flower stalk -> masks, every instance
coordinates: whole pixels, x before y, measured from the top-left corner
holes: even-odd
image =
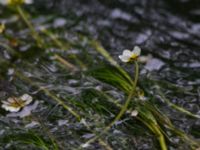
[[[31,32],[32,36],[36,41],[39,47],[43,47],[44,46],[44,42],[43,41],[40,37],[36,31],[33,26],[28,19],[27,16],[24,11],[21,7],[22,6],[17,5],[19,6],[16,6],[16,9],[19,14],[25,23],[29,28]]]
[[[113,121],[105,128],[104,129],[101,133],[88,141],[84,144],[85,146],[85,144],[88,145],[93,142],[95,141],[107,132],[108,132],[109,129],[123,116],[127,109],[134,94],[136,90],[137,83],[139,74],[139,66],[137,62],[138,61],[134,61],[135,65],[135,78],[134,80],[132,89],[128,96],[128,97],[124,105],[124,107],[123,105],[120,111]]]

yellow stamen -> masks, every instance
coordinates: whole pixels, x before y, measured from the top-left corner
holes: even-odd
[[[135,61],[138,57],[138,55],[134,54],[129,58],[129,59],[128,63],[129,62]]]

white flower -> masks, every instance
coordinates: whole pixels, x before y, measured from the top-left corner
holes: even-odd
[[[153,58],[151,54],[150,54],[146,56],[141,56],[138,58],[138,62],[143,63],[147,63],[148,62]]]
[[[81,145],[82,148],[86,148],[90,146],[90,144],[86,143]]]
[[[147,97],[143,96],[139,96],[139,99],[142,101],[146,101],[147,99]]]
[[[25,94],[20,97],[11,97],[6,100],[8,101],[2,101],[3,105],[2,103],[2,108],[3,108],[7,111],[14,112],[18,112],[20,109],[29,104],[32,102],[32,97],[30,95],[26,94]]]
[[[33,0],[24,0],[24,3],[27,4],[32,4],[33,2]]]
[[[141,52],[141,51],[140,47],[136,46],[135,46],[133,50],[134,51],[127,50],[127,49],[123,51],[123,54],[118,56],[120,57],[118,58],[120,58],[122,62],[130,62],[136,60],[139,56]]]
[[[138,115],[138,111],[137,110],[133,110],[131,113],[132,118],[133,117],[136,117]]]
[[[15,5],[28,4],[32,4],[33,2],[33,0],[0,0],[0,4],[5,5]]]
[[[31,103],[32,101],[32,96],[28,95],[29,94],[25,94],[20,97],[20,98],[23,102],[24,100],[24,104],[27,105]]]
[[[0,26],[0,34],[4,32],[5,28],[5,24],[3,23],[1,23]]]
[[[9,4],[8,3],[8,0],[0,0],[0,4],[5,5]]]

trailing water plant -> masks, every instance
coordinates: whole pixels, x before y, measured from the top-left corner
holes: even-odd
[[[36,82],[22,73],[17,66],[10,63],[8,63],[10,67],[15,68],[15,77],[26,83],[28,86],[33,87],[54,101],[66,110],[74,117],[76,121],[81,123],[93,136],[89,140],[78,146],[81,149],[86,148],[96,141],[103,147],[109,150],[113,149],[105,139],[104,141],[104,136],[109,133],[110,129],[116,125],[121,119],[131,118],[131,120],[138,121],[143,125],[144,129],[148,128],[155,136],[158,140],[160,145],[160,149],[167,150],[169,144],[173,143],[171,138],[172,134],[179,137],[184,142],[194,149],[199,147],[199,143],[191,137],[175,127],[167,115],[164,114],[153,101],[154,97],[148,97],[144,94],[148,94],[148,89],[144,89],[140,87],[141,77],[139,81],[139,66],[138,59],[142,50],[138,46],[134,47],[133,51],[129,50],[124,50],[122,54],[118,57],[122,62],[133,65],[134,69],[134,78],[131,77],[110,55],[97,40],[86,37],[83,37],[87,39],[88,45],[102,55],[111,65],[100,66],[93,69],[89,68],[87,73],[78,72],[77,74],[80,74],[87,77],[92,77],[103,83],[107,83],[107,85],[112,87],[118,91],[124,93],[124,99],[120,102],[115,99],[113,95],[100,90],[90,88],[87,92],[93,95],[91,96],[82,94],[79,101],[77,94],[73,98],[67,93],[63,94],[66,96],[59,97],[57,93],[37,84]],[[27,14],[20,6],[27,1],[18,0],[12,1],[12,2],[20,16],[29,28],[32,36],[36,41],[38,46],[44,49],[45,52],[47,46],[34,27],[28,19]],[[106,121],[105,125],[101,131],[95,130],[87,121],[90,111],[87,110],[90,109],[101,116],[105,115],[108,118],[107,114],[112,114],[111,121]],[[79,62],[79,67],[72,64],[59,55],[55,53],[53,61],[58,61],[74,73],[74,72],[79,71],[80,66],[82,68],[86,68],[84,63],[77,58],[77,55],[73,55],[74,59]],[[152,81],[158,94],[163,100],[167,104],[173,108],[192,117],[199,118],[199,116],[191,113],[183,108],[176,105],[171,102],[166,97],[160,89],[159,85],[155,82]],[[23,139],[21,140],[27,143],[32,143],[43,149],[50,149],[45,140],[35,134],[31,134],[27,133],[28,136],[32,136],[32,138]],[[44,28],[40,31],[46,34],[60,50],[67,49],[74,46],[74,43],[67,42],[65,45],[61,42],[49,31]],[[18,111],[18,108],[24,107],[26,104],[21,97],[17,97],[15,101],[11,100],[4,102],[3,107],[8,110],[14,110]],[[15,53],[18,58],[19,54],[14,49],[3,43],[0,43],[9,53]],[[94,97],[103,101],[94,103],[93,104],[92,98]],[[18,103],[17,108],[13,108],[14,101]],[[111,107],[117,109],[110,111]],[[130,126],[135,126],[134,125],[126,123]],[[26,66],[31,66],[27,62]],[[55,145],[53,142],[49,144]]]
[[[162,114],[159,110],[154,104],[149,101],[144,101],[138,100],[139,94],[138,96],[136,92],[134,95],[136,97],[132,97],[133,102],[134,106],[138,113],[136,113],[136,118],[149,128],[158,138],[161,148],[161,149],[165,150],[169,148],[167,148],[166,139],[169,141],[173,143],[170,139],[168,135],[166,130],[168,130],[168,129],[173,133],[178,136],[190,145],[192,149],[196,147],[198,147],[199,143],[190,137],[182,131],[174,127],[170,120],[166,115]],[[96,69],[90,71],[90,75],[102,81],[112,85],[122,90],[126,93],[128,94],[130,91],[132,85],[123,76],[121,72],[116,70],[119,67],[114,67],[116,69],[113,69],[110,67],[106,67],[102,68]],[[129,50],[125,50],[122,55],[118,57],[124,62],[131,62],[137,59],[137,58],[140,53],[140,50],[137,46],[132,52]],[[170,105],[173,108],[190,116],[194,117],[199,118],[199,115],[195,115],[188,111],[183,108],[171,103],[170,101],[166,99],[164,95],[159,91],[158,91],[160,96],[164,99],[166,103]],[[100,135],[88,141],[86,144],[89,144],[102,135],[106,133],[117,120],[115,119],[111,124],[106,127]],[[104,51],[103,52],[98,50],[107,60],[113,62],[110,57],[109,54]],[[121,111],[124,108],[128,109],[125,102],[125,107],[121,106]],[[136,71],[134,72],[137,72],[137,65],[135,61]],[[115,118],[119,119],[118,117]],[[129,101],[129,96],[128,99]]]
[[[138,58],[141,52],[141,50],[140,48],[136,46],[133,51],[128,50],[124,50],[122,55],[119,56],[119,57],[123,62],[130,63],[134,62],[135,66],[135,74],[133,84],[134,85],[128,84],[130,89],[126,88],[123,88],[128,94],[127,100],[125,102],[120,111],[113,121],[97,136],[85,143],[87,145],[93,142],[108,131],[124,114],[126,112],[131,101],[132,99],[133,101],[133,96],[136,96],[136,89],[138,80],[139,72],[139,67],[137,62],[137,58]],[[167,148],[164,137],[161,132],[154,116],[144,108],[142,107],[137,107],[136,105],[136,111],[135,109],[134,114],[135,115],[131,114],[135,117],[139,115],[140,116],[139,118],[151,131],[157,135],[161,146],[162,150],[167,150]],[[119,86],[123,87],[123,84],[119,78],[115,78],[119,76],[113,75],[114,77],[109,78],[108,75],[112,75],[110,73],[106,73],[106,77],[108,82],[112,79],[120,83]],[[105,76],[101,76],[101,74],[99,77],[105,78]]]

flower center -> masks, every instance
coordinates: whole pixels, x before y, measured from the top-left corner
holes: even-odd
[[[10,102],[10,106],[17,108],[17,107],[21,107],[25,106],[25,102],[20,99],[14,98],[14,100],[11,104]]]
[[[135,61],[138,57],[138,55],[134,54],[129,58],[129,62]]]

